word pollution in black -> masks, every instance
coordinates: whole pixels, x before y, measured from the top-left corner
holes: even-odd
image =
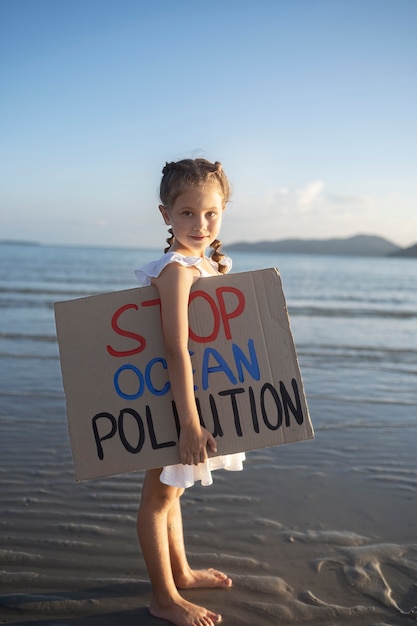
[[[225,421],[232,419],[233,427],[238,438],[250,431],[258,435],[263,427],[274,432],[283,426],[290,427],[292,417],[298,425],[303,425],[304,419],[297,380],[291,379],[292,395],[285,386],[284,381],[280,381],[278,390],[270,383],[264,383],[257,395],[251,385],[247,389],[239,387],[218,392],[218,396],[230,398],[230,411],[224,412],[220,415],[215,397],[210,392],[209,397],[211,420],[206,416],[203,420],[200,402],[196,399],[201,425],[209,430],[214,437],[223,437]],[[92,417],[92,428],[99,460],[104,460],[104,442],[117,438],[128,453],[139,454],[148,438],[153,450],[177,446],[180,424],[175,402],[172,402],[172,416],[174,420],[177,434],[177,440],[159,441],[157,435],[150,406],[146,404],[144,416],[132,408],[123,408],[117,417],[108,412],[101,412]],[[242,415],[246,416],[244,421]]]

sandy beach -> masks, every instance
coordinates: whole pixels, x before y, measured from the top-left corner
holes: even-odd
[[[235,582],[231,590],[187,591],[184,596],[222,613],[224,623],[230,625],[351,624],[355,626],[394,626],[415,623],[417,561],[416,526],[416,472],[410,432],[394,439],[395,429],[382,435],[370,429],[362,431],[348,430],[317,430],[315,441],[250,452],[243,473],[216,472],[214,486],[190,488],[183,499],[184,521],[189,558],[196,567],[213,566],[229,573]],[[1,569],[0,622],[4,623],[61,626],[95,625],[156,626],[166,623],[150,617],[146,609],[151,591],[136,538],[135,519],[143,474],[137,473],[75,484],[64,416],[57,424],[52,405],[50,414],[24,424],[3,420],[1,444]],[[56,400],[55,410],[62,414],[62,400]]]

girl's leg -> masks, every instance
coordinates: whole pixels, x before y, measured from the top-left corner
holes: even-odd
[[[161,470],[148,470],[145,475],[142,492],[142,496],[138,514],[138,537],[151,582],[152,588],[152,598],[149,610],[153,616],[167,620],[176,626],[212,626],[221,620],[221,616],[197,605],[188,602],[180,596],[175,584],[172,571],[168,533],[168,518],[169,512],[181,493],[178,489],[162,484],[159,479]]]
[[[178,497],[174,502],[168,513],[168,535],[170,552],[171,566],[173,574],[173,578],[177,588],[183,589],[194,588],[213,588],[217,587],[224,588],[229,588],[232,584],[232,580],[225,574],[214,569],[192,570],[187,559],[185,550],[180,497]],[[179,496],[184,492],[183,488],[179,493]]]

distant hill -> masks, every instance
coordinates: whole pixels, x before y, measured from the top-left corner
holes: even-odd
[[[417,243],[412,246],[407,248],[398,250],[391,253],[390,256],[408,258],[417,258]]]
[[[358,256],[385,256],[402,251],[404,249],[382,237],[369,235],[357,235],[343,239],[314,239],[310,240],[300,239],[288,239],[273,241],[262,241],[253,243],[245,242],[238,242],[227,245],[227,251],[258,252],[279,252],[303,254],[339,255]]]

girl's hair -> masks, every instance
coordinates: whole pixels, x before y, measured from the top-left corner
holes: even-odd
[[[160,191],[159,193],[162,204],[168,209],[173,205],[177,198],[189,188],[202,186],[212,184],[217,185],[223,198],[223,207],[224,209],[230,197],[231,190],[230,185],[221,163],[217,161],[214,163],[202,158],[195,159],[186,159],[176,162],[166,163],[162,171],[163,176],[160,185]],[[211,257],[217,264],[219,273],[226,273],[227,267],[221,263],[224,254],[220,252],[221,242],[216,239],[210,244],[213,249]],[[170,236],[167,240],[168,245],[163,252],[168,252],[175,239],[171,228],[169,230]]]

